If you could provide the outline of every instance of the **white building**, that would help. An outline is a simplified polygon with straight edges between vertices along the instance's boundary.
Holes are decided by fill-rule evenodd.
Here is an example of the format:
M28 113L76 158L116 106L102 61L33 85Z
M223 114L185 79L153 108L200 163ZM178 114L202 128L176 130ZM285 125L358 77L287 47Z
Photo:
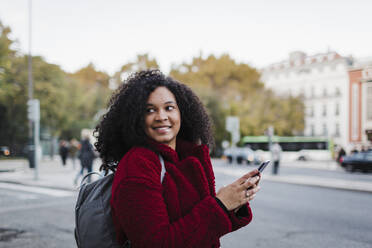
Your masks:
M335 52L330 52L308 56L302 52L292 52L287 60L273 64L261 70L262 80L267 88L271 88L276 94L297 96L303 94L305 106L305 123L304 136L325 136L333 139L335 144L341 145L345 147L348 145L349 123L349 82L348 69L352 62L352 58L343 57Z

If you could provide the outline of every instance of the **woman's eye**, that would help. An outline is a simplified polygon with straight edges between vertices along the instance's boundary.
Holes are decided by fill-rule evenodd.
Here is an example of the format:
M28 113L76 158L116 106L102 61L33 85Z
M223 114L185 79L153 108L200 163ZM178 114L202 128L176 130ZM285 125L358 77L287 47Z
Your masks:
M173 106L167 106L166 109L167 110L169 111L175 109L175 107Z
M151 113L155 111L153 108L150 108L146 110L147 113Z

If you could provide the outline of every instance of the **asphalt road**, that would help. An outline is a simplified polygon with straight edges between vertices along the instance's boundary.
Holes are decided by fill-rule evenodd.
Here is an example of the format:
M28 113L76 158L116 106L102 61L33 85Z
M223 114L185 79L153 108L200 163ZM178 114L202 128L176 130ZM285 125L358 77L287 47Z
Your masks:
M222 247L272 247L276 248L287 247L314 247L321 248L330 247L347 248L372 247L372 216L371 212L372 200L372 194L323 188L271 182L262 180L261 184L262 188L257 197L251 204L254 216L253 222L246 227L227 235L222 238ZM73 235L74 221L74 207L76 195L66 191L42 191L34 187L15 187L0 183L0 247L22 247L37 248L44 247L76 247ZM217 188L237 179L227 175L216 173L216 180ZM309 169L296 168L294 173L310 173ZM342 176L341 171L329 172L328 176ZM323 171L311 170L314 175ZM370 175L355 175L369 178Z
M76 196L70 192L57 190L51 190L39 192L39 188L33 187L21 187L11 184L0 184L0 248L7 248L22 247L33 248L76 247L73 237L74 219L74 205ZM63 192L71 195L69 196L63 196Z
M246 248L253 247L295 248L299 247L306 248L327 248L331 247L346 248L359 248L372 247L372 237L371 233L372 227L372 194L352 191L348 191L271 182L263 180L261 184L261 190L251 204L254 217L252 222L247 226L222 238L222 247ZM284 167L282 172L296 174L317 175L322 176L325 172L327 177L346 178L357 178L361 177L365 180L371 179L371 174L349 174L342 171L324 171L311 169L289 168ZM216 184L217 188L232 182L234 179L222 174L216 173Z

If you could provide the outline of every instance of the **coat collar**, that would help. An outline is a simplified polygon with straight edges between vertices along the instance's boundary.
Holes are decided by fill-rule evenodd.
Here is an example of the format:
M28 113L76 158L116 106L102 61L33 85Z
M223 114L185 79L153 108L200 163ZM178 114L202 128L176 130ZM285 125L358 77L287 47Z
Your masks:
M208 148L205 144L199 145L195 144L191 142L180 139L177 139L176 144L176 150L174 150L170 147L164 144L159 143L151 139L147 139L147 143L150 148L151 149L157 153L161 154L164 158L164 159L169 161L173 163L176 163L180 160L182 160L187 157L192 155L194 156L198 154L202 154L206 149L208 152Z

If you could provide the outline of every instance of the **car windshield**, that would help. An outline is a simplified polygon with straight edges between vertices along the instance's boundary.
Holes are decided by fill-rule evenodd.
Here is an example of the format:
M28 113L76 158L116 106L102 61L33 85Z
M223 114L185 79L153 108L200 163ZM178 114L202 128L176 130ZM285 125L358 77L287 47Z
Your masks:
M366 155L366 160L371 161L372 161L372 152L368 152Z
M353 155L352 154L353 159L363 159L364 158L364 154L362 153L357 153Z

